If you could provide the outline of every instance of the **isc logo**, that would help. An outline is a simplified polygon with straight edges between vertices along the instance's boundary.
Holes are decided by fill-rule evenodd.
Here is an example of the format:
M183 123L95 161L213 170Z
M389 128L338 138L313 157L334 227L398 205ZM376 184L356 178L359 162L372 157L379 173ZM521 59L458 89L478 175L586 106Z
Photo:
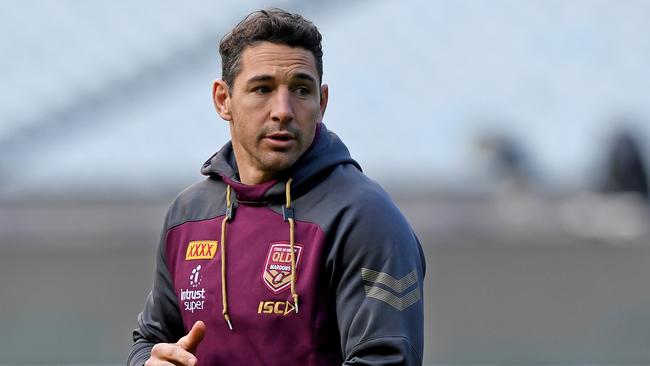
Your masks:
M198 241L190 241L187 248L185 260L212 259L217 251L218 242L213 240L202 240Z
M285 316L294 310L294 306L288 301L260 301L258 308L258 314L277 314Z

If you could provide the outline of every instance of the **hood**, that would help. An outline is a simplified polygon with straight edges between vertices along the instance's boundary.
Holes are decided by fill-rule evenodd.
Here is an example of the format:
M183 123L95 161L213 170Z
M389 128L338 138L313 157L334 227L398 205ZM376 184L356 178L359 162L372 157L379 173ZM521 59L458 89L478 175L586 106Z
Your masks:
M317 177L338 165L345 164L351 164L361 171L360 165L351 157L348 149L336 134L328 130L323 123L318 123L314 140L308 149L293 166L282 172L273 180L255 185L246 185L241 183L231 141L227 143L216 153L205 162L201 169L201 174L222 180L234 189L239 201L279 201L284 199L286 179L292 178L292 191L297 198L310 189L311 185L317 182Z

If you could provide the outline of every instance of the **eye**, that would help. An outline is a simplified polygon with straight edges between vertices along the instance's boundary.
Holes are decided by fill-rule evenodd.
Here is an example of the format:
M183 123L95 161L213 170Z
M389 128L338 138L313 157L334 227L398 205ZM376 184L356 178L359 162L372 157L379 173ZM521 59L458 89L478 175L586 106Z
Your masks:
M271 92L271 88L267 86L262 85L254 88L253 87L253 92L257 93L258 94L266 94Z
M295 88L295 93L298 95L303 97L308 96L311 94L311 90L308 87L302 86L300 87Z

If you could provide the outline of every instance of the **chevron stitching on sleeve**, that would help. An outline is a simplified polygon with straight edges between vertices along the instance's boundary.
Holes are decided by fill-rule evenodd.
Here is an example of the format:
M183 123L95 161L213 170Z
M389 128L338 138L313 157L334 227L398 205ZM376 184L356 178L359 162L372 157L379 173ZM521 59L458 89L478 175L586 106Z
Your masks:
M379 283L384 285L388 287L396 292L402 292L406 289L410 287L417 282L417 275L415 270L414 270L399 280L384 272L379 272L365 268L362 268L361 271L363 280L369 282Z
M399 311L401 311L418 302L421 298L421 294L419 286L417 286L407 293L402 296L400 295L417 283L417 272L414 270L400 279L396 279L387 273L375 271L367 268L361 268L362 280L372 284L363 286L367 297L376 299L386 303ZM395 294L377 285L378 283L389 288L397 294Z

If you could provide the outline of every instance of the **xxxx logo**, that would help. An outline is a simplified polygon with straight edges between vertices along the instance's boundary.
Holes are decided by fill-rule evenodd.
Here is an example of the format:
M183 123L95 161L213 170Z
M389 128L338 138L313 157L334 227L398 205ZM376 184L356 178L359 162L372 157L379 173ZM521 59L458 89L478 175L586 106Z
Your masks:
M218 242L213 240L201 240L199 241L190 241L187 248L186 253L185 260L212 259L216 253L218 248Z

